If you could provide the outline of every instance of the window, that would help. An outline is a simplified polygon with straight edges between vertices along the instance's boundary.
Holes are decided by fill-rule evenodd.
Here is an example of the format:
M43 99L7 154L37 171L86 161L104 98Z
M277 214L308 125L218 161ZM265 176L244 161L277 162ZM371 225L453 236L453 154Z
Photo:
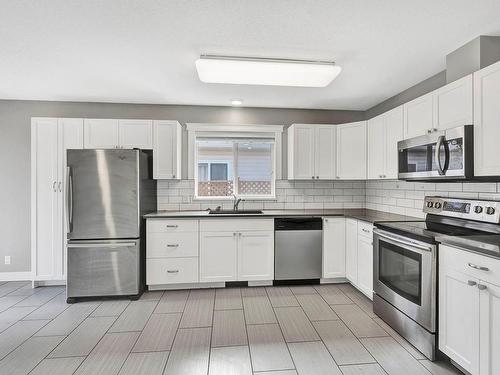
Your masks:
M234 195L248 199L271 198L275 197L275 175L274 171L275 165L275 144L273 139L234 138L230 139L220 138L196 138L195 147L195 180L196 198L217 198L230 197Z

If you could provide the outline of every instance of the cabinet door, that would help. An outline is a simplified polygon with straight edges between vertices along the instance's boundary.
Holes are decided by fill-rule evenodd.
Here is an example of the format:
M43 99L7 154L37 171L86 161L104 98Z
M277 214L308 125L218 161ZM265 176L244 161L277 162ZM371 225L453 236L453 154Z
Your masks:
M474 156L474 174L477 176L496 176L500 175L500 159L498 156L498 141L500 137L500 61L474 73Z
M403 106L400 106L390 111L385 113L384 120L385 118L385 167L384 178L391 179L398 179L398 150L397 143L403 139Z
M346 234L345 238L346 246L346 277L352 284L357 285L358 283L358 226L357 220L353 219L346 219Z
M436 128L442 130L473 123L473 79L471 74L447 85L439 89L434 92L434 123Z
M137 148L142 149L152 149L152 120L119 120L119 144L122 148L129 149Z
M32 119L32 152L31 156L32 174L32 197L31 201L32 207L32 272L35 280L50 280L55 278L56 273L54 259L61 256L62 248L62 235L60 208L60 194L58 190L59 165L58 160L58 124L57 119L52 118Z
M373 298L373 241L371 238L363 236L358 236L358 287L365 295L371 299Z
M233 232L200 232L200 282L212 282L233 281L237 280L237 233Z
M315 152L315 173L316 179L333 180L336 175L335 171L336 167L335 158L336 160L336 127L332 125L316 125L315 146L314 148Z
M274 280L274 233L270 231L261 232L257 231L255 232L240 232L237 234L238 238L238 281L270 280Z
M54 260L55 264L56 278L62 280L66 279L67 252L66 245L67 238L66 215L66 164L67 149L83 149L84 145L84 140L83 119L73 118L60 118L58 122L58 180L59 206L58 210L59 214L58 224L61 229L59 237L60 238L62 250L57 254Z
M439 349L466 370L474 375L479 374L479 291L477 287L478 280L456 271L441 264L439 268Z
M385 117L383 114L367 121L367 130L368 138L367 142L368 154L367 161L368 165L367 176L368 179L379 179L384 178L385 170L385 158L387 138L386 136Z
M291 135L290 150L291 156L288 160L292 163L290 172L291 172L292 179L313 179L315 175L315 162L314 158L315 150L314 152L315 144L315 129L313 125L295 124L290 131L289 136Z
M424 135L426 134L434 128L433 103L433 93L429 93L411 101L403 105L404 113L404 128L405 132L404 137L409 138Z
M500 290L500 286L487 283L481 281L480 284L486 286L486 289L480 291L480 340L479 345L480 349L480 359L479 363L480 375L491 375L500 374Z
M156 179L181 179L181 149L182 145L181 128L180 124L175 121L154 121L153 126L153 177Z
M367 150L366 129L366 122L364 121L353 123L338 125L337 130L337 178L344 179L366 179Z
M327 218L323 219L323 278L327 278L346 277L346 268L345 270L346 262L346 243L345 239L346 235L346 226L344 217L340 217L336 218Z
M112 119L84 119L84 147L88 149L102 148L106 149L113 148L117 148L119 145L119 121Z

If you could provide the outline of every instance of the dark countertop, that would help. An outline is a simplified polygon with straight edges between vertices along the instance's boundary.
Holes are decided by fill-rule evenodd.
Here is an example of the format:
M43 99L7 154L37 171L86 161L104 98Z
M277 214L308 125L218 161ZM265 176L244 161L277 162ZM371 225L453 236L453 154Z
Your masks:
M208 211L157 211L143 216L147 219L164 218L202 218L241 217L264 217L307 216L327 217L336 216L342 216L356 219L372 223L394 221L421 221L424 219L408 216L400 215L379 211L367 209L336 209L314 210L263 210L263 214L209 214Z
M500 258L500 235L492 234L486 234L482 235L458 236L441 235L436 237L436 241L444 245L448 245L462 249L466 251L469 251L496 258Z

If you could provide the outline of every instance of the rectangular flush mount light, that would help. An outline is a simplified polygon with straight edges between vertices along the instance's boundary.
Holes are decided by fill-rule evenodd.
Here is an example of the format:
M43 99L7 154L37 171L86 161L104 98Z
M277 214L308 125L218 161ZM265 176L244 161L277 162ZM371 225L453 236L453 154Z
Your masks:
M290 86L309 87L325 87L332 82L342 69L333 62L300 60L257 58L237 57L206 55L202 55L196 62L196 66L199 77L202 82L209 83L241 84L256 85Z

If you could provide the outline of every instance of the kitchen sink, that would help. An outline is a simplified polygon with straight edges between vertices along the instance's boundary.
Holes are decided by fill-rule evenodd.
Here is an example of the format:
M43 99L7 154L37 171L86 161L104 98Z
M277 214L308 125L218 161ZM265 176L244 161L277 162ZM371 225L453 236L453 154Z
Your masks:
M263 214L263 210L253 210L249 209L247 210L243 209L239 210L216 210L210 209L209 214L231 215L254 215Z

